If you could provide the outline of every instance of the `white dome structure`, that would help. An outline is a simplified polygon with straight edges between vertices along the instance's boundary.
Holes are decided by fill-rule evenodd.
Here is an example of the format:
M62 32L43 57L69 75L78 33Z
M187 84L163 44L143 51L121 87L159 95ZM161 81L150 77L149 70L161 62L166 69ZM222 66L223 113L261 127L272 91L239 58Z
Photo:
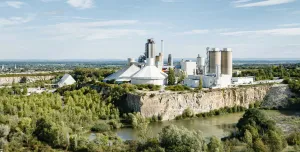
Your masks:
M106 82L111 80L115 80L117 83L128 82L130 81L132 76L140 70L140 68L133 64L131 66L127 66L120 70L115 73L112 74L107 77L102 81Z
M163 72L160 70L155 66L150 63L152 63L151 60L148 60L148 65L143 68L138 72L132 76L131 81L132 84L149 84L160 85L164 85L165 83L165 81L168 75Z

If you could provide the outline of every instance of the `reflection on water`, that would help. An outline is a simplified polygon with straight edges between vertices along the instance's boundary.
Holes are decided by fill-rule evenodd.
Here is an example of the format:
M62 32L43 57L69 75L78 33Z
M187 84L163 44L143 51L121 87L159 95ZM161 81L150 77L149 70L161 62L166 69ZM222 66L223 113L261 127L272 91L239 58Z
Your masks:
M238 120L242 117L243 113L233 113L235 114L230 114L222 116L217 116L209 118L198 118L182 120L178 120L159 122L149 124L149 129L151 133L152 136L157 136L157 135L161 130L164 127L172 124L177 126L184 127L190 130L200 130L205 138L210 138L208 137L215 136L221 138L229 135L230 131L232 130L234 125L238 122ZM116 132L121 139L126 140L132 140L137 139L138 135L138 130L135 130L131 128L121 128L123 129L116 130Z

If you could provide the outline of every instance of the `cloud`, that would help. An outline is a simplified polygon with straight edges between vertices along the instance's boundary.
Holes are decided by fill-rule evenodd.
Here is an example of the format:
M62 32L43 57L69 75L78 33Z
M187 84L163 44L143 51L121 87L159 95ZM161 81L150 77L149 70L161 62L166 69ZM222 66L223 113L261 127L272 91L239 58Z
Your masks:
M281 27L291 27L300 26L300 23L293 23L291 24L284 24L278 25Z
M209 32L209 30L204 29L198 30L200 29L196 30L193 30L180 33L178 34L186 35L190 35L201 34L205 34Z
M6 4L11 7L19 9L20 8L24 5L26 4L24 2L16 1L6 1Z
M140 35L145 35L147 34L145 30L134 29L120 28L120 26L134 25L138 23L138 21L134 20L111 20L111 21L89 22L75 22L61 23L53 25L48 26L44 31L47 35L50 35L53 39L58 40L83 39L81 40L95 40L102 39L117 38L125 36Z
M0 27L2 26L6 26L17 25L26 23L32 21L34 19L35 15L29 15L25 18L21 17L16 17L4 18L0 18Z
M289 3L295 2L297 0L264 0L259 2L247 3L241 2L236 4L235 7L257 7L268 6L277 5ZM242 1L244 0L239 0Z
M235 1L231 2L235 4L242 3L249 2L253 0L237 0Z
M221 33L221 35L232 36L236 36L253 35L263 35L280 36L300 36L300 28L279 28L277 29L262 30L250 31L241 31L231 32L227 32Z
M59 1L61 0L40 0L43 2L52 2Z
M72 19L85 20L93 20L93 18L85 17L75 16L71 18L74 18Z
M77 8L82 9L92 8L94 5L94 0L67 0L67 3L73 7Z

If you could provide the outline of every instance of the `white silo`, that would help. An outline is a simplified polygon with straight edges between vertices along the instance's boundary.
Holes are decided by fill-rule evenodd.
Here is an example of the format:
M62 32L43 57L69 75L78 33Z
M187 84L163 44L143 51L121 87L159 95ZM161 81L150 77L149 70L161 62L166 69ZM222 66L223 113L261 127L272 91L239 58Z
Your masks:
M231 48L224 48L221 52L221 73L227 75L232 75L232 52Z
M219 49L217 48L211 48L213 49L209 51L209 69L208 73L217 73L217 68L215 67L220 66L221 66L221 53Z

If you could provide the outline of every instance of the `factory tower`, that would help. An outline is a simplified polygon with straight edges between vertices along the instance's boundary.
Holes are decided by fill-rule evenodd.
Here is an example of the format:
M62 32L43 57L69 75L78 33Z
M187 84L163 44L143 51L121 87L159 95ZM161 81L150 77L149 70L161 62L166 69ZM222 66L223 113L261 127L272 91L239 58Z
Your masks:
M146 44L145 45L145 54L146 58L155 58L155 43L153 39L148 39Z

